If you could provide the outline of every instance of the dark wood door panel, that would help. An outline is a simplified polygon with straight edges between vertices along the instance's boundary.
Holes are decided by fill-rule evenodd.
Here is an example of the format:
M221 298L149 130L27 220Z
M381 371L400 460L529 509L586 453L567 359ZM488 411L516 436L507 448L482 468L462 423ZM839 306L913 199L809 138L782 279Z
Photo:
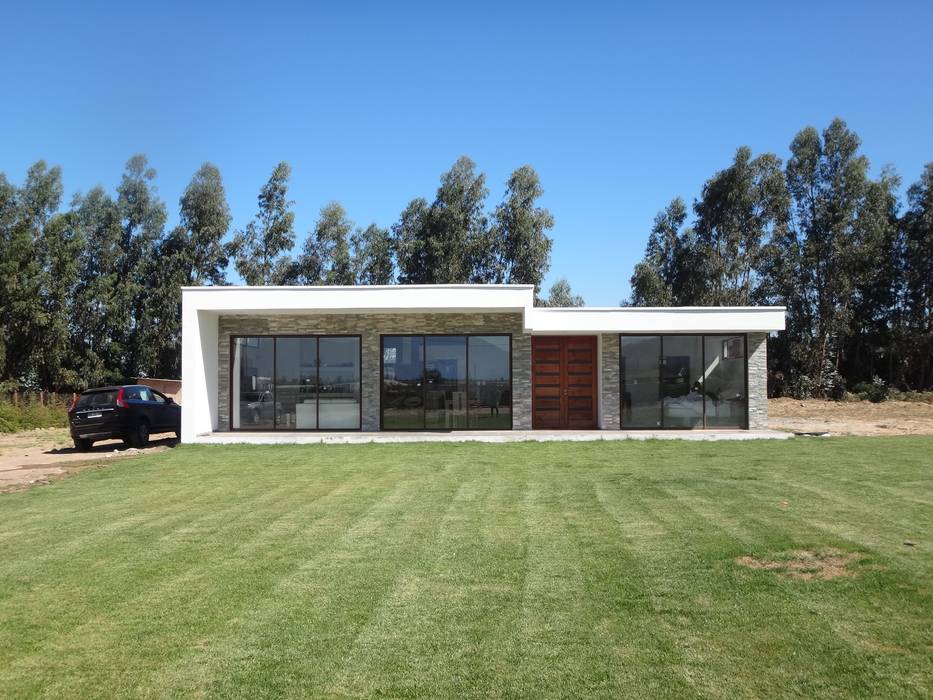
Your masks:
M587 429L596 428L596 377L597 349L595 337L560 336L556 337L532 337L532 376L533 428L560 429L566 428Z

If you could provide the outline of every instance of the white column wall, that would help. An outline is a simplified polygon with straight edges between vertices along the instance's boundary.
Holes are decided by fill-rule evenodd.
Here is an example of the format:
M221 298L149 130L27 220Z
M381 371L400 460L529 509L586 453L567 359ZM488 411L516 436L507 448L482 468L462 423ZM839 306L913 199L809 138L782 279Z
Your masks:
M197 435L209 433L218 427L218 358L217 353L218 331L218 313L199 311L189 304L183 304L182 323L182 383L185 390L182 408L182 442L193 442Z

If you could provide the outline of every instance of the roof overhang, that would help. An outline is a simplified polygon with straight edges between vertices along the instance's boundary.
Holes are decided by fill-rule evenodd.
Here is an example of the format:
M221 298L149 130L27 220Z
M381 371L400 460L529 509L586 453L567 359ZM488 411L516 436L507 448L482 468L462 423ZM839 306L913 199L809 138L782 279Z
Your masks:
M188 308L199 311L226 313L293 313L297 312L336 313L499 312L523 313L534 302L534 287L530 285L361 285L357 286L238 286L182 287L183 303Z
M534 306L534 288L530 285L456 285L327 286L227 286L183 287L183 308L187 312L218 314L345 313L522 313L525 332L533 334L769 332L783 330L785 326L785 307L674 307L542 308Z
M627 333L678 333L767 332L783 330L785 326L785 307L656 307L585 308L534 308L525 313L525 328L529 333L538 334Z

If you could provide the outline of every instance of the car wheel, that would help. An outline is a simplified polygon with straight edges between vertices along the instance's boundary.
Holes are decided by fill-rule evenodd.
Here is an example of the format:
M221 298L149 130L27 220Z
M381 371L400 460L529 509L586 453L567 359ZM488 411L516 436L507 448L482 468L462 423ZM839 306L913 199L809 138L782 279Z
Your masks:
M93 441L89 439L75 438L73 440L75 449L81 452L86 452L90 450L93 445Z
M140 421L137 425L130 439L131 446L138 448L145 447L149 441L149 425L144 421Z

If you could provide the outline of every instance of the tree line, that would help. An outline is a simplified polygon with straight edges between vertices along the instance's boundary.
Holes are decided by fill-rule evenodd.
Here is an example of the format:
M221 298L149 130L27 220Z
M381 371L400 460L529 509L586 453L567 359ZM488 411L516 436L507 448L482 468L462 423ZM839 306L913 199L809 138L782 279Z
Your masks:
M335 285L413 283L519 283L535 285L536 296L550 264L552 215L538 203L543 191L538 174L530 165L517 168L508 179L502 199L489 211L486 178L468 157L461 157L442 177L434 198L413 198L390 229L378 225L356 226L338 201L327 203L303 242L298 246L289 191L290 165L279 162L258 194L256 215L242 227L231 231L233 223L220 171L207 162L194 175L178 201L178 224L169 228L166 204L159 198L155 185L156 174L142 154L131 158L114 193L99 186L74 196L65 208L61 169L39 161L30 168L21 186L15 186L0 172L0 389L75 390L141 376L180 377L180 286L230 284L232 268L247 285ZM562 279L539 304L583 304Z
M820 133L813 127L804 128L793 138L787 163L771 152L754 156L748 147L739 147L731 164L707 180L691 211L679 196L656 216L642 261L637 264L631 279L632 296L628 303L641 306L740 305L770 304L787 306L787 328L769 342L769 385L772 395L836 398L858 383L921 389L933 389L933 163L926 164L918 181L907 187L906 202L899 201L900 178L890 166L871 178L868 159L860 150L860 138L838 118Z
M339 202L328 202L299 246L296 235L288 163L279 163L259 192L255 217L235 231L220 171L208 162L197 170L178 201L178 224L168 228L167 207L156 192L156 174L143 155L131 157L113 194L100 186L74 196L65 208L61 169L37 162L17 187L0 172L0 389L71 390L141 376L180 377L180 286L231 283L231 268L245 284L525 283L534 285L538 305L579 306L584 302L562 278L543 296L540 287L550 265L552 214L538 204L543 192L536 170L526 164L509 175L501 200L490 208L486 177L468 157L461 157L442 177L433 198L412 198L391 227L355 225ZM690 209L678 196L655 218L644 256L631 277L632 305L660 306L777 304L787 306L787 329L769 342L769 378L772 395L837 397L860 381L922 390L933 388L933 162L899 200L900 178L888 167L873 179L858 136L837 118L821 133L809 126L794 136L786 164L777 155L738 148L731 165L711 176Z

